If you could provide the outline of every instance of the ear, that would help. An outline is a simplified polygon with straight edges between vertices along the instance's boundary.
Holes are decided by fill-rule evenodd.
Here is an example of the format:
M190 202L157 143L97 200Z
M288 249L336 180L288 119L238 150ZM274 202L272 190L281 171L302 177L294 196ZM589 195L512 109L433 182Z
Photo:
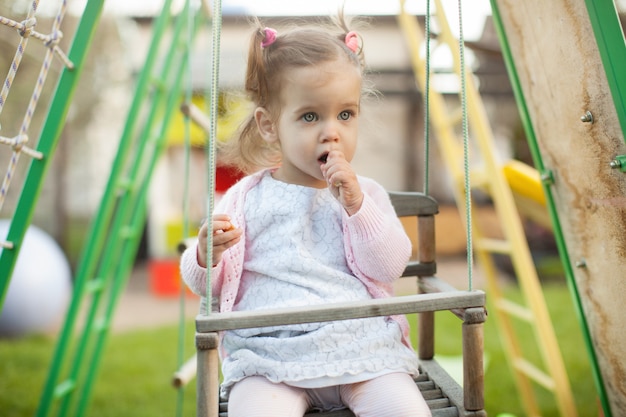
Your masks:
M266 142L271 143L278 141L278 135L276 125L269 112L266 108L262 107L257 107L254 112L254 116L258 130L261 136Z

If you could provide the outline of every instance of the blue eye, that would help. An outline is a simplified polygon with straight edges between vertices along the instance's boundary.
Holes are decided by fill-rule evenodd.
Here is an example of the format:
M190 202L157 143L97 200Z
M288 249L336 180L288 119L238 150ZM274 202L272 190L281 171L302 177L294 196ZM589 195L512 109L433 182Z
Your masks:
M350 119L352 115L353 114L349 111L342 111L339 115L339 119L345 121Z
M303 115L302 118L305 122L313 122L317 120L317 115L314 113L310 112Z

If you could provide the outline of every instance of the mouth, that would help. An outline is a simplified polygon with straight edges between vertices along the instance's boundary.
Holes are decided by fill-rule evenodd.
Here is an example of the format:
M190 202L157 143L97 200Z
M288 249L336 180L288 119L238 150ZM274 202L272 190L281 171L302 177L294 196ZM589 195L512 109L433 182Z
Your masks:
M328 152L324 152L318 159L318 161L323 164L325 164L327 161L329 153Z

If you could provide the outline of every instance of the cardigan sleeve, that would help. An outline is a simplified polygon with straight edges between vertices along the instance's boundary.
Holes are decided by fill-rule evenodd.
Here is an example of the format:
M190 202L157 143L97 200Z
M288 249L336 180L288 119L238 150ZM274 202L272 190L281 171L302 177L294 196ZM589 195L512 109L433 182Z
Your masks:
M352 216L344 215L344 228L347 260L350 265L363 275L375 281L392 282L402 274L411 255L411 243L403 227L394 210L386 190L372 180L362 179L362 187L364 194L364 199L360 210Z
M202 296L206 293L206 278L207 270L198 264L197 255L198 246L197 241L185 250L182 255L180 265L181 277L188 287L196 294Z
M194 293L203 297L206 296L206 291L207 269L199 265L197 258L198 244L197 239L194 244L187 248L181 257L180 268L182 279L191 290ZM212 294L219 295L222 286L223 278L223 262L219 262L211 271ZM214 209L214 213L226 213L228 205L231 204L234 192L229 190L218 203Z

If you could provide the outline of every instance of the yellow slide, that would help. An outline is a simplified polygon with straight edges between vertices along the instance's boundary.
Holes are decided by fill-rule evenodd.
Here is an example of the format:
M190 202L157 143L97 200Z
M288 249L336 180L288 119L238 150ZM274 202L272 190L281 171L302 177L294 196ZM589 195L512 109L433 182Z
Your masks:
M517 160L509 160L503 167L503 173L513 193L520 214L525 216L547 228L552 228L551 223L546 208L546 198L542 187L540 175L536 169Z

